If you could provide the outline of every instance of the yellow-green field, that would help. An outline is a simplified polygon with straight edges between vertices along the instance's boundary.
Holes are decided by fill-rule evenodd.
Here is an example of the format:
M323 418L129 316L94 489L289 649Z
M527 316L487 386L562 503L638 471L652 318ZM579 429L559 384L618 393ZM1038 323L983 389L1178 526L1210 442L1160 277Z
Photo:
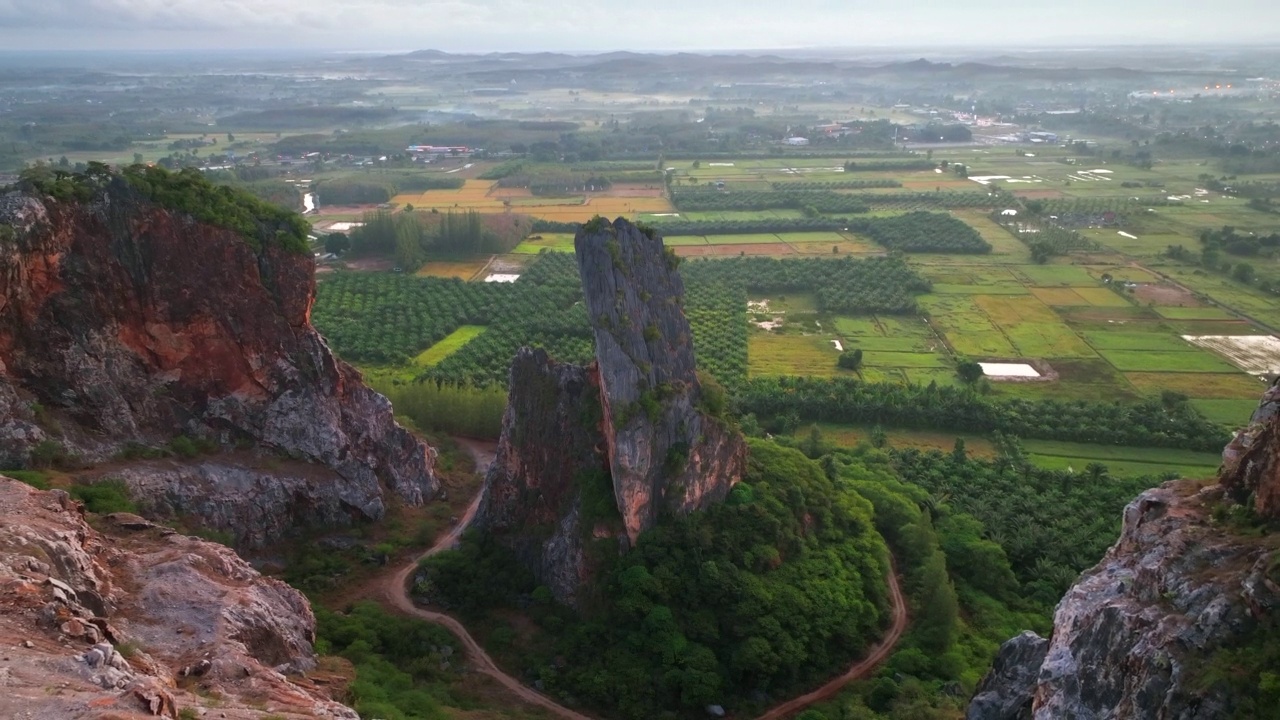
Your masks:
M414 363L421 367L433 367L460 349L473 339L483 333L487 329L482 326L467 326L463 325L453 332L421 353L414 359Z

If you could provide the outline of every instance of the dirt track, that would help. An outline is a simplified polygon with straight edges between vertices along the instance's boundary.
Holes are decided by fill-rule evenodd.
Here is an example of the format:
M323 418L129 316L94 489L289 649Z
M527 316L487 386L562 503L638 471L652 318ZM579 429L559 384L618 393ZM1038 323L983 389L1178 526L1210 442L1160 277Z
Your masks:
M408 585L409 579L421 560L453 547L474 517L481 498L478 494L457 524L430 549L386 579L377 594L384 602L400 612L443 626L459 638L466 649L474 669L494 679L524 701L541 707L566 720L594 720L588 716L563 706L502 671L460 622L448 615L420 608L413 603ZM867 675L892 652L907 627L908 615L896 572L892 568L887 576L893 605L893 623L888 633L866 658L853 665L847 672L811 692L779 704L756 720L780 720L833 696L846 685ZM484 473L494 457L483 446L463 442L475 458L478 472Z

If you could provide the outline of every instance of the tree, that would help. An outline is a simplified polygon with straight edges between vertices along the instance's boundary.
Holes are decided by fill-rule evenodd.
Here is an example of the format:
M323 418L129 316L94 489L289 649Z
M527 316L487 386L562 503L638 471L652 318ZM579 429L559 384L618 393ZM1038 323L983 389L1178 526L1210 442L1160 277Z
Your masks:
M1232 276L1237 280L1244 283L1249 283L1253 281L1256 276L1256 272L1254 268L1250 263L1237 263L1232 272Z
M947 572L945 557L942 552L936 552L926 562L922 572L921 582L920 615L915 628L920 645L927 653L941 654L950 650L956 639L959 620L959 608L956 594Z
M328 234L325 238L324 246L326 253L340 254L345 252L351 248L351 240L345 234L338 232Z
M855 371L859 370L863 360L863 350L859 348L850 350L846 350L839 355L837 362L838 367L848 370Z
M971 361L963 361L957 364L956 370L959 377L966 383L974 383L984 375L983 369L979 363Z
M228 132L226 137L228 143L232 143L235 142L235 137L233 133Z

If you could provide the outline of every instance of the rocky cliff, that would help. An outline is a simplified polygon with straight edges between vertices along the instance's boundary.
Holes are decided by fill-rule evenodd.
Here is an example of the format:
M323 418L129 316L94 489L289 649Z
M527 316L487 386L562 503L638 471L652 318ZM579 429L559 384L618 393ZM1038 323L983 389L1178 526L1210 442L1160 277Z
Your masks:
M22 467L33 451L99 462L115 458L122 449L161 446L180 435L244 447L313 464L314 470L265 494L254 518L237 519L237 507L248 509L244 488L271 474L257 471L252 481L241 476L252 469L211 462L198 470L152 465L119 474L176 513L194 515L249 542L262 542L282 528L381 517L387 487L406 503L419 504L437 492L432 450L394 423L390 402L364 385L358 372L335 358L309 321L315 286L313 260L278 244L252 242L241 234L153 204L120 177L100 181L87 201L56 201L32 192L0 196L0 467ZM190 491L191 472L199 474L203 490L197 498Z
M747 448L740 435L703 409L715 400L707 398L697 376L689 326L682 309L683 288L674 257L665 253L660 238L620 219L611 225L597 220L578 233L576 244L587 304L595 329L597 360L587 367L556 363L541 350L522 350L511 366L509 401L496 460L488 473L476 523L509 546L562 603L577 604L579 591L592 574L584 548L592 540L626 547L665 513L686 513L723 500L744 469Z
M358 718L352 710L331 700L321 685L303 675L315 670L315 621L305 597L283 583L263 577L224 546L184 536L129 514L103 517L103 533L86 524L81 507L61 491L42 492L0 476L0 645L0 716L59 719L155 716L175 718L183 710L242 720L270 715L287 718Z
M684 289L675 253L665 251L661 237L620 218L611 224L598 220L587 224L574 239L589 317L594 331L603 419L615 495L627 534L632 541L655 523L663 512L686 513L723 500L742 474L746 451L742 439L704 412L704 391L697 376L691 330L683 311Z
M1132 718L1170 720L1273 716L1275 691L1262 676L1275 677L1276 667L1257 667L1259 648L1273 647L1280 627L1280 538L1261 529L1273 514L1279 491L1277 430L1280 426L1280 388L1271 388L1251 423L1226 449L1220 484L1205 487L1184 480L1145 492L1126 508L1121 537L1097 566L1085 573L1057 606L1052 636L1047 641L1027 632L1005 644L969 706L968 720Z
M597 369L555 362L541 349L523 348L513 362L510 373L510 397L497 454L489 471L475 523L507 544L525 566L565 604L577 605L579 588L588 580L590 571L583 551L587 539L613 537L617 531L616 512L597 518L599 507L614 511L605 438L602 431Z

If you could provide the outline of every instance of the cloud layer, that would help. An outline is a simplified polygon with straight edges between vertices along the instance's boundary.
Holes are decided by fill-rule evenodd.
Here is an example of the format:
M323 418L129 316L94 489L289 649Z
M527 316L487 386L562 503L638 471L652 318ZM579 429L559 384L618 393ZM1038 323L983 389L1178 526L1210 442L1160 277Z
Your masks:
M1267 41L1265 18L1272 17L1271 0L1222 0L1212 3L1177 0L1081 0L1053 3L1009 3L1002 0L868 2L857 0L450 0L0 0L0 47L15 49L178 48L191 47L438 48L453 51L527 50L704 49L875 45L1024 47L1043 42L1057 44Z

